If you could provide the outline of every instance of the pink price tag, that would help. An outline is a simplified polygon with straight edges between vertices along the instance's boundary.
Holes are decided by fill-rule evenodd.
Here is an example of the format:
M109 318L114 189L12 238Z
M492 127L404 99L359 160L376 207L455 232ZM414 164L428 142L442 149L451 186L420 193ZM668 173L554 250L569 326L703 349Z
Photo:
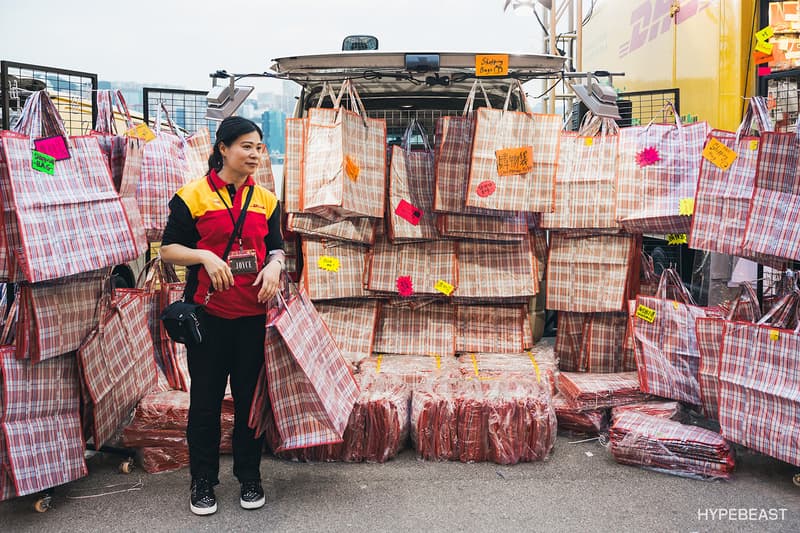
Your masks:
M415 226L418 225L422 216L422 211L406 201L401 199L395 211L395 214Z
M50 137L38 139L34 141L35 150L41 153L43 153L52 157L57 161L65 160L71 157L67 148L66 141L63 136L58 135Z
M761 76L765 76L770 75L772 71L770 66L759 66L758 69L758 75Z
M397 278L396 282L399 294L403 297L409 297L413 295L413 285L412 280L410 276L401 276Z

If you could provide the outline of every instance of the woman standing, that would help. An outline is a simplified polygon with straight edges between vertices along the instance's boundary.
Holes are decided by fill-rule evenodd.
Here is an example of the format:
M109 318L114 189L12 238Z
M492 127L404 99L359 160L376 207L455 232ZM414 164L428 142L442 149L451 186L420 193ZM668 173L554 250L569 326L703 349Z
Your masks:
M254 122L239 117L228 117L219 125L207 175L182 187L169 202L170 214L162 239L161 256L164 261L189 267L186 282L186 300L204 305L205 311L201 320L202 343L188 347L188 362L191 381L190 404L187 433L191 474L191 512L200 515L212 514L218 509L213 487L218 484L221 406L229 375L235 410L233 441L233 471L241 486L240 505L246 509L260 508L266 503L259 473L264 437L256 438L247 423L258 375L264 362L266 303L275 296L285 262L280 226L280 207L274 194L255 184L252 175L258 167L264 148L261 131Z

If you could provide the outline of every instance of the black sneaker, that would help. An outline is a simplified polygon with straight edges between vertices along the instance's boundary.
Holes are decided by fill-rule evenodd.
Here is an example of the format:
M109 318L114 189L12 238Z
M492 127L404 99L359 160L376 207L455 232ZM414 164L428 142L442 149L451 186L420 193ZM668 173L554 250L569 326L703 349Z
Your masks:
M217 504L212 483L206 476L199 476L192 479L191 488L191 493L190 508L193 514L202 516L212 514L217 511Z
M243 509L258 509L265 505L265 497L261 482L257 480L252 481L245 481L241 483L241 491L240 504Z

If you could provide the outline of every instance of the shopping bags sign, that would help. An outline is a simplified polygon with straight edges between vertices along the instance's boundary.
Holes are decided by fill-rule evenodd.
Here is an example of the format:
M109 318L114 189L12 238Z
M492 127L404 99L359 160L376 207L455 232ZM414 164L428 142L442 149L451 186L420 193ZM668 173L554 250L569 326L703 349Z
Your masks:
M636 313L636 317L637 317L650 323L654 322L656 315L656 311L653 309L646 306L640 304L637 309Z
M419 225L422 215L422 211L406 201L401 199L395 211L395 214L415 226Z
M532 146L525 146L516 148L502 149L495 152L497 164L497 171L499 176L508 176L528 173L533 168L533 159Z
M687 238L687 234L683 233L679 234L667 234L668 245L675 245L686 244L688 243Z
M497 54L493 55L476 55L476 64L475 69L477 77L500 76L506 76L508 72L509 55L505 54Z
M34 140L34 149L40 153L53 157L55 161L59 161L69 159L70 157L69 151L64 137L60 135Z
M38 151L33 150L31 164L32 169L50 175L54 175L54 164L56 160L54 157Z
M702 153L704 158L722 170L727 170L736 159L738 155L735 151L730 149L724 144L716 139L712 138L707 144Z

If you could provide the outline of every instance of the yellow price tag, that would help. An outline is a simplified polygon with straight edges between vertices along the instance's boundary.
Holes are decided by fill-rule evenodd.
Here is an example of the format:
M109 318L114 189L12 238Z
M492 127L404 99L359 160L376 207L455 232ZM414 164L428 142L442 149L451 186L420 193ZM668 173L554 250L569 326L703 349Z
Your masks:
M152 140L156 137L153 131L149 128L147 124L142 123L126 131L125 135L132 137L138 138L148 142Z
M637 309L636 314L637 317L648 322L652 324L655 320L656 312L655 310L648 307L640 304Z
M441 356L437 354L428 354L435 358L436 368L437 370L441 369Z
M475 354L470 354L471 360L473 367L474 375L479 378L479 369L477 360Z
M750 142L749 140L749 148L751 151L755 151L758 150L759 145L759 141L755 140L751 140Z
M594 141L593 137L585 137L584 140L584 145L588 147L593 145L593 141Z
M672 303L675 310L678 310L679 308L679 303L677 301L673 301Z
M687 244L688 242L687 238L687 234L683 233L684 234L667 234L667 245L674 245Z
M533 167L532 156L533 158L532 146L523 146L525 147L496 150L497 171L499 176L507 176L524 174L530 171Z
M356 182L360 173L360 169L358 165L353 161L349 155L345 155L345 172L348 177L351 181Z
M334 272L338 272L340 267L340 263L338 259L334 257L326 256L321 256L318 261L318 267L323 270Z
M755 51L760 52L767 55L771 55L773 50L773 44L768 42L758 41L754 48Z
M537 382L541 382L541 377L539 367L533 355L530 351L526 352L530 359L534 368L537 380Z
M679 215L689 216L693 215L694 211L694 198L684 198L679 200Z
M702 153L704 158L722 170L727 170L738 156L738 154L716 139L712 138L707 144Z
M774 36L774 29L770 26L766 26L766 27L758 31L755 35L758 41L766 42L772 37Z
M769 335L770 340L775 341L779 340L780 336L780 332L777 330L770 330Z
M434 287L435 290L446 295L447 297L451 295L455 288L454 286L448 283L443 280L438 280Z
M377 358L376 369L376 373L380 373L381 366L382 362L383 356L382 354L379 354Z
M504 76L508 74L509 55L505 54L495 54L493 55L476 55L475 72L477 77L498 76Z

